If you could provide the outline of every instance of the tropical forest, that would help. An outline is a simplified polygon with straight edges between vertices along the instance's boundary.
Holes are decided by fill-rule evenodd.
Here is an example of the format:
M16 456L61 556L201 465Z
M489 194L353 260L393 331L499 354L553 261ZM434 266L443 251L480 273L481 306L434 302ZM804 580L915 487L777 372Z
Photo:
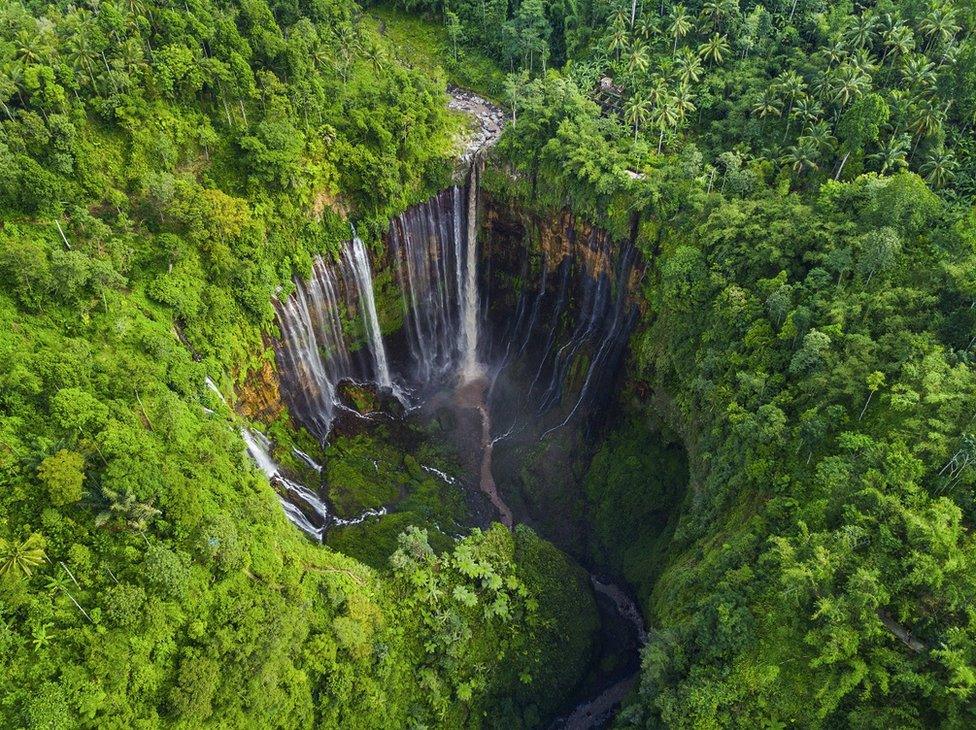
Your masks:
M0 0L0 729L594 729L976 729L976 0Z

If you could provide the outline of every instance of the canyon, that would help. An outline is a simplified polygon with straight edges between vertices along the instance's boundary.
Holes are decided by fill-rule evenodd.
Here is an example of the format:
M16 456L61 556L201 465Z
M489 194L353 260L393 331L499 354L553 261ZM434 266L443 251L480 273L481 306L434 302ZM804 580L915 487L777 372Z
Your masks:
M568 455L566 446L590 454L599 442L597 432L608 416L638 310L636 291L644 269L632 241L613 241L609 235L567 213L543 217L515 207L482 190L479 184L488 154L503 125L500 109L469 93L453 89L450 107L472 115L471 132L459 141L456 184L394 218L382 239L369 250L354 229L337 258L315 257L309 278L295 277L293 292L275 301L279 333L273 340L277 363L275 385L294 422L326 445L335 432L369 431L392 420L420 423L451 444L459 457L452 475L424 463L425 472L468 491L469 505L478 491L485 502L471 510L475 523L531 524L568 550L560 535L584 529L581 524L553 526L544 510L520 493L519 475L527 462L586 462ZM638 669L637 652L645 637L642 619L628 589L596 565L591 565L591 582L603 629L593 671L563 717L553 719L553 727L580 728L603 726L633 684ZM325 541L328 531L383 518L396 504L371 505L342 518L328 505L332 486L324 478L309 486L273 460L273 442L256 429L241 431L249 452L275 488L288 518L314 541ZM323 468L299 449L292 451L319 476ZM347 397L351 388L365 394L366 409ZM617 669L596 669L609 663Z

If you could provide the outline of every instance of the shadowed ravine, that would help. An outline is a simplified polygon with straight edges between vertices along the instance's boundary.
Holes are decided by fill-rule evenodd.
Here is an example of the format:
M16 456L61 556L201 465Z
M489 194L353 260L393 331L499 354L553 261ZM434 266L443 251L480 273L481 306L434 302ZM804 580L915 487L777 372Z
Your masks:
M293 419L326 444L337 421L371 423L376 417L435 425L443 418L454 425L447 434L470 465L470 485L487 498L496 519L511 529L522 521L534 526L545 523L546 512L525 513L522 500L514 509L506 499L512 467L541 444L544 458L568 459L563 450L544 456L555 441L592 443L612 397L637 312L633 294L641 266L632 241L615 242L605 233L566 217L540 222L538 245L526 218L486 200L480 187L484 148L494 142L501 127L500 111L483 100L456 91L452 105L478 114L479 123L461 154L464 184L457 184L394 219L381 247L374 245L372 255L355 233L335 261L316 257L309 280L296 278L294 294L275 303L281 335L275 344L282 394ZM600 656L593 658L591 675L555 727L603 727L633 685L639 665L637 652L645 637L640 613L626 592L597 571L590 575L603 627L602 652L615 651L611 674L598 669ZM288 518L319 542L330 528L383 518L391 504L338 519L323 496L283 474L270 455L270 444L258 433L244 432L249 451L277 488ZM402 311L402 326L385 334L373 282L379 274L394 282ZM349 385L374 391L380 403L399 401L398 413L359 412L341 395ZM493 459L503 452L506 467L501 481Z

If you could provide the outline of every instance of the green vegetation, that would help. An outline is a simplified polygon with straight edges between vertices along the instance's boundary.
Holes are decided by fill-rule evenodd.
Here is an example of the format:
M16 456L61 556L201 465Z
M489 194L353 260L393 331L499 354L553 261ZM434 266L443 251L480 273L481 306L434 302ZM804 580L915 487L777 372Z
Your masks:
M314 546L287 522L267 481L245 457L236 419L204 384L209 374L229 400L249 371L272 359L262 335L273 334L273 297L288 293L293 272L308 272L313 254L335 252L352 219L373 239L392 213L444 186L452 163L445 157L458 122L445 111L444 82L403 65L354 4L342 0L288 4L258 0L4 4L0 8L0 478L0 723L5 727L389 727L476 724L501 697L523 696L512 716L537 702L510 665L535 673L566 656L550 632L567 632L582 651L589 626L556 625L538 616L538 589L566 564L519 555L516 538L499 528L458 541L442 539L435 557L422 533L408 532L392 562L376 560L377 571L326 547ZM306 437L279 420L271 432L316 454Z
M369 15L375 19L377 29L395 49L396 57L406 65L417 69L429 77L436 77L446 72L449 83L469 89L489 98L500 99L504 96L505 77L497 65L474 45L463 43L463 37L452 37L450 24L443 25L436 21L415 16L389 5L364 3L368 8Z
M976 243L968 174L968 65L952 59L973 52L969 7L884 5L856 14L847 6L788 8L773 12L708 3L700 8L665 7L665 16L630 25L619 13L608 29L622 29L619 60L596 53L561 73L551 72L521 87L516 118L498 148L505 168L485 177L493 193L542 211L568 206L624 237L633 233L652 268L644 283L647 316L636 340L635 369L654 388L654 409L687 447L691 486L667 544L641 534L646 550L609 550L641 589L653 635L644 653L641 691L618 722L649 727L747 727L793 723L817 727L966 726L976 721L973 600L976 596L972 452L976 374L973 370ZM685 47L701 45L693 112L677 123L634 123L594 82L603 69L620 76L625 95L652 93L656 78L626 55L642 47L664 80L664 100L675 96ZM854 28L893 22L917 36L917 63L931 64L925 88L904 88L905 63L883 49L880 30L863 43L854 39ZM630 458L627 444L612 438L594 464L589 495L610 510L638 479L607 457ZM864 56L877 67L851 96L807 97L839 62L843 70ZM832 140L819 148L817 166L783 160L776 150L825 126ZM756 15L770 23L754 52L743 48L740 35L724 39L739 52L705 44L718 31L746 28ZM877 156L888 138L909 134L907 165L885 165ZM783 118L750 112L750 94L765 87L782 102ZM946 150L956 156L955 177L937 178L925 161ZM692 28L665 41L658 30L642 39L643 27L661 28L684 12ZM796 122L790 103L819 103L823 121ZM912 125L913 114L954 101L931 127ZM611 534L597 509L597 536L626 543L627 521ZM953 31L923 30L948 13ZM800 75L799 91L784 92L788 73ZM908 93L909 112L895 111L901 93ZM828 43L837 40L841 60L831 60ZM640 575L659 575L650 591Z
M378 432L315 444L281 415L270 427L285 467L322 480L288 452L293 443L323 460L330 498L342 516L393 503L393 516L331 532L327 546L314 545L288 524L269 485L245 457L235 416L204 384L208 374L230 401L250 372L273 360L274 304L317 254L334 255L352 220L374 247L390 216L448 183L451 141L461 121L444 109L446 80L506 98L512 120L482 181L494 196L541 215L568 208L621 239L633 236L645 259L625 416L597 451L580 493L560 494L554 511L590 519L589 554L635 586L650 629L638 688L617 721L621 727L968 727L976 724L976 424L976 141L976 10L970 0L850 2L541 3L456 0L404 4L425 20L385 6L364 12L350 0L210 0L76 3L29 0L0 6L0 698L3 727L536 727L551 716L586 675L598 622L585 573L525 527L465 531L466 508L458 491L419 468L451 460ZM559 433L565 459L521 469L526 494L545 495L565 485L547 477L577 468L576 441ZM391 335L402 325L391 271L376 271L382 329Z
M673 534L688 478L686 459L680 443L666 441L661 431L649 427L645 420L636 418L623 424L610 433L593 458L585 480L584 488L593 529L591 549L594 564L606 566L624 577L645 600L649 599L655 581L664 566L662 560Z

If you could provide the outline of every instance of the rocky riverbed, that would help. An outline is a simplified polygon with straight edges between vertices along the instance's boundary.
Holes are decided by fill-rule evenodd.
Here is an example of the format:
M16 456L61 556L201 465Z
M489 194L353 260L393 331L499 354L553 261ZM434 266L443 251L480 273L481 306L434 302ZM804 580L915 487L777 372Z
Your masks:
M464 112L474 118L475 123L458 141L460 163L466 169L471 159L497 142L501 135L505 121L505 113L501 108L484 98L461 88L450 86L448 90L449 98L448 109Z

